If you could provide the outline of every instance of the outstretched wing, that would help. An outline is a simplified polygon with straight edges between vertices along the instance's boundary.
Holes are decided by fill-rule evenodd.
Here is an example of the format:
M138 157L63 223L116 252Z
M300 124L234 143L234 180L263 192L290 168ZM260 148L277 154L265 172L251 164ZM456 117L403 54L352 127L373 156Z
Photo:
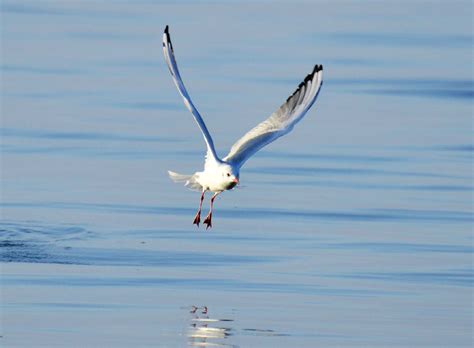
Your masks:
M316 65L311 73L300 84L294 93L288 98L284 104L267 119L259 124L247 133L233 145L228 155L223 160L230 163L235 166L241 167L247 160L250 157L266 145L272 142L278 138L290 132L298 121L300 121L316 100L322 85L322 65Z
M176 61L169 33L169 29L167 25L163 35L163 50L166 62L175 84L184 101L184 103L188 109L193 115L202 133L207 146L207 152L206 159L212 158L217 161L219 161L215 150L212 138L201 116L195 107L185 87L180 75Z

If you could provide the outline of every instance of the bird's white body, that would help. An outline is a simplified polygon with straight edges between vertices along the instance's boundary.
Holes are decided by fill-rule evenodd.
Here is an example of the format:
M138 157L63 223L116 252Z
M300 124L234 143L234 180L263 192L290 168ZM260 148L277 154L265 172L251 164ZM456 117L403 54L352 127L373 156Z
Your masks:
M215 193L219 193L223 191L231 189L236 186L238 182L239 176L238 170L234 170L232 166L224 162L220 163L216 162L209 165L208 164L203 172L195 172L196 180L202 187L203 191L210 191Z
M184 182L186 187L202 191L208 191L218 193L231 189L237 185L239 178L239 170L228 163L222 161L218 162L212 160L208 160L203 171L197 172L192 175L182 175L170 171L168 172L171 178L176 182Z
M209 227L211 226L212 210L213 202L216 196L223 191L233 189L239 182L240 168L250 157L263 147L291 131L295 125L300 121L316 100L322 85L322 65L316 65L313 70L279 109L247 133L233 145L228 155L221 159L217 156L212 138L201 116L193 104L181 78L174 55L173 49L167 26L163 35L163 50L166 61L174 82L183 99L186 106L192 114L202 133L207 146L207 151L204 170L190 175L184 175L169 171L170 178L176 182L183 182L187 187L202 191L199 209L194 220L195 224L199 225L202 204L205 192L210 191L214 193L211 202L210 211L204 222Z

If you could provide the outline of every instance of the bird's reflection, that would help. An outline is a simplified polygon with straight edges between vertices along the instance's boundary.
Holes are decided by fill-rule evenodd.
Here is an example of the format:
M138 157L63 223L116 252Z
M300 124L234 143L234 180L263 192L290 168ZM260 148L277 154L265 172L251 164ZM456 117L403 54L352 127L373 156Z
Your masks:
M207 306L198 307L193 305L190 310L191 317L190 324L187 335L188 337L188 346L193 347L237 347L228 341L229 337L233 335L233 328L230 326L234 319L222 319L212 318L209 312L210 312Z

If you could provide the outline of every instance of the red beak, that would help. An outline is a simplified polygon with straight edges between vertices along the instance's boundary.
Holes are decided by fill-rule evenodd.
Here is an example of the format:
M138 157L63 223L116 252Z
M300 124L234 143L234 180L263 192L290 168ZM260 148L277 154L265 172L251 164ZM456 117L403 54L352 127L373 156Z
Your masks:
M239 180L236 178L233 179L235 180L231 181L237 184L239 183Z

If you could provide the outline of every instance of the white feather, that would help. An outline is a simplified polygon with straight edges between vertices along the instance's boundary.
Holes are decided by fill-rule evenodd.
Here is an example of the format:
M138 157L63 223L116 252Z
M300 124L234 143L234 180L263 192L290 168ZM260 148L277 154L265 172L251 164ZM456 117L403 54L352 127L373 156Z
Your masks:
M323 69L321 65L316 65L312 73L308 75L293 94L287 100L284 104L267 119L259 124L247 133L234 144L229 153L223 160L239 168L255 153L266 145L291 131L296 123L300 121L315 101L322 85L322 73Z

